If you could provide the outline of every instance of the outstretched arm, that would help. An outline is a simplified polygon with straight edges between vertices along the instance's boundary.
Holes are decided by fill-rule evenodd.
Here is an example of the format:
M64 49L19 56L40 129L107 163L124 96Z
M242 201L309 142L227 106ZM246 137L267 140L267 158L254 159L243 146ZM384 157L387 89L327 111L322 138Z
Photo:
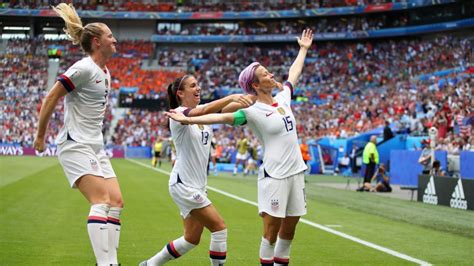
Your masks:
M234 95L229 95L225 97L211 102L205 106L192 109L187 115L191 117L204 115L213 113L224 112L232 112L242 108L250 107L256 100L250 95L236 94L232 94Z
M296 86L297 81L299 77L301 74L305 59L308 50L311 46L313 38L313 34L311 29L307 29L302 32L301 38L297 38L300 49L296 59L295 60L290 68L288 77L288 81L290 81L293 86Z
M232 125L234 122L234 113L210 114L200 116L188 117L181 113L170 110L169 112L165 112L165 115L170 118L174 120L183 124L208 124L206 125L213 124L228 124Z
M64 87L61 82L57 81L43 101L39 116L39 120L38 127L35 139L34 144L33 143L34 148L40 152L44 151L45 147L45 136L47 127L51 116L56 106L59 99L67 94L67 90Z

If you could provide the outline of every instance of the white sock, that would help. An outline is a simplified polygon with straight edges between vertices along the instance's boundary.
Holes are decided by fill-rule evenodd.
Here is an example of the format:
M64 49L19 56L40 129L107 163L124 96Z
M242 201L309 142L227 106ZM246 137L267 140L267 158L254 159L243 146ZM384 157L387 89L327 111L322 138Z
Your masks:
M274 252L275 245L271 245L269 241L263 237L262 238L260 248L260 262L262 266L273 266L273 262Z
M108 248L108 241L107 218L109 207L107 204L95 204L91 206L87 227L92 246L96 259L98 266L109 265Z
M147 265L156 266L160 266L169 261L178 258L183 255L196 246L196 245L190 243L185 240L183 236L169 243L159 252L154 256L147 261Z
M227 244L227 229L223 229L225 230L218 231L211 233L211 238L209 254L211 263L212 266L217 266L222 265L226 262Z
M234 167L233 174L237 174L237 172L238 168L236 167Z
M278 237L277 241L275 245L274 264L276 266L284 265L288 265L289 264L289 260L291 244L292 240L288 240L282 239Z
M119 246L120 230L121 230L120 215L123 208L117 207L110 207L108 214L107 224L108 230L108 248L109 258L110 264L118 264L117 255L117 251Z

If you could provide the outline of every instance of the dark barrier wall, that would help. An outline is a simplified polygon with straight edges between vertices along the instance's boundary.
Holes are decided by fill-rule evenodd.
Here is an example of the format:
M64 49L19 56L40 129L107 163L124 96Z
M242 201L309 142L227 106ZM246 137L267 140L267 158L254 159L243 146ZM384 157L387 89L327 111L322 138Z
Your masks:
M448 207L466 210L474 210L474 180L445 177L440 177L424 175L419 175L418 180L418 201L423 202L428 204L450 206Z
M418 162L419 156L420 158L421 151L392 150L390 157L390 175L392 184L396 184L408 186L418 186L418 176L422 171L422 166ZM440 161L443 169L447 169L447 151L435 151L435 158Z
M464 151L460 153L460 174L462 178L470 179L474 179L474 152L470 151Z

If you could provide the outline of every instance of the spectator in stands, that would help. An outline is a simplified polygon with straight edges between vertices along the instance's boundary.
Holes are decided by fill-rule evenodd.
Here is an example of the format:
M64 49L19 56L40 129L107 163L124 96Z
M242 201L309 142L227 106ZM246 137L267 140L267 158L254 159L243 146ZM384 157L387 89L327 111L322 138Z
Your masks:
M390 123L389 121L385 121L385 126L383 132L383 140L386 141L394 137L394 135L390 127Z
M445 176L445 171L442 169L441 164L439 160L435 160L432 165L432 168L429 173L430 176Z
M423 139L421 142L422 147L422 151L418 161L423 167L422 174L429 174L430 170L431 170L432 152L430 145L431 142L430 139Z
M367 183L370 185L371 180L375 172L376 165L379 163L379 156L376 145L377 141L377 137L374 135L370 137L370 140L366 145L363 152L363 163L365 164L366 168L364 176L363 186L362 186L356 190L360 191L364 191L367 190L363 188L365 188Z

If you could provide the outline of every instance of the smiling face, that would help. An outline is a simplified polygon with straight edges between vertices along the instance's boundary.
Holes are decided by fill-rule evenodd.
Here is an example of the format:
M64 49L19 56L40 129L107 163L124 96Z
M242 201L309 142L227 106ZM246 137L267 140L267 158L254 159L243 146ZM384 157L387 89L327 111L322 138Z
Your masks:
M187 77L181 82L180 90L177 91L177 97L179 97L181 104L181 105L194 108L195 107L200 103L200 97L201 89L195 77L191 75Z
M255 80L252 84L252 85L255 89L257 93L258 94L262 93L266 94L270 93L271 94L273 89L277 86L276 82L274 78L274 75L268 71L265 67L261 66L260 66L256 69L255 74Z
M97 47L100 52L107 57L111 57L115 52L116 54L116 46L117 40L116 40L108 26L102 23L101 27L103 31L102 35L98 39Z

